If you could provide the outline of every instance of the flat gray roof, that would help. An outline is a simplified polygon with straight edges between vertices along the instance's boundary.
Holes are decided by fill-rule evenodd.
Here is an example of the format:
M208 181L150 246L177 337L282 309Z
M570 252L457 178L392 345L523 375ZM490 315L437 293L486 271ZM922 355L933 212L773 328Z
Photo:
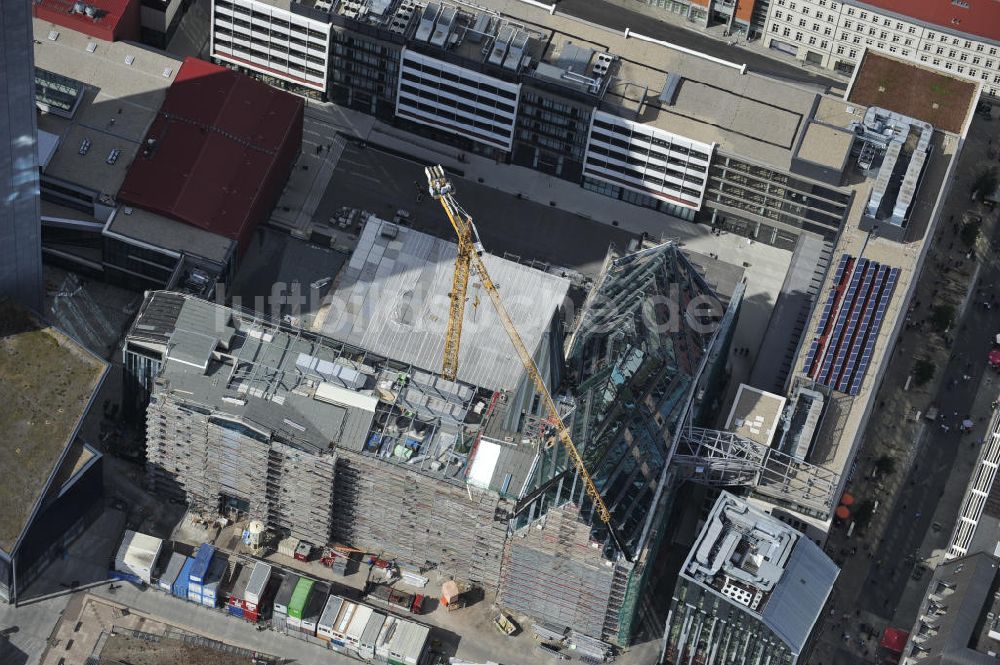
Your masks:
M732 52L737 60L730 66L707 56L691 53L685 49L635 37L626 38L623 33L556 12L551 15L544 9L516 0L478 0L476 4L543 29L551 36L542 59L546 64L555 64L566 42L601 53L607 53L620 57L616 68L609 69L607 89L601 109L613 112L612 105L625 107L621 116L699 141L716 144L723 150L782 168L789 168L796 138L803 129L814 105L819 89L750 72L742 73L737 51ZM682 78L672 105L658 99L671 72Z
M797 157L806 161L838 170L843 168L850 152L855 136L852 132L842 129L813 122L809 122L798 151Z
M337 278L326 316L316 318L323 334L436 373L441 367L457 245L405 227L400 227L373 216L365 225L353 254ZM458 379L481 387L510 390L518 387L526 373L476 273L471 274L469 281L460 349ZM485 253L482 258L526 347L536 356L546 343L554 318L566 299L570 284L567 279Z
M36 66L85 84L84 97L72 119L49 113L40 113L38 127L61 137L60 145L44 173L111 196L117 194L129 166L144 136L182 62L167 54L132 43L102 41L60 26L35 18L32 23L35 38L34 57ZM112 166L105 162L114 148L122 151ZM90 150L84 155L78 154L83 139L91 141ZM48 39L51 32L59 34L55 40Z
M765 446L771 446L786 401L785 397L764 391L742 383L738 390L726 423L726 429Z
M184 252L224 264L232 251L235 241L186 223L168 218L139 208L123 206L116 209L111 218L107 228L109 232L178 253Z

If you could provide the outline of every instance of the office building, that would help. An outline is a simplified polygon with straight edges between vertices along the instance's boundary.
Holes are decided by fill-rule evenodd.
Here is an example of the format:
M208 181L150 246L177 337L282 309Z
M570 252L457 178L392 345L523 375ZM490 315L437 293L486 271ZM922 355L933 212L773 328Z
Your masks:
M867 49L924 65L962 79L982 84L983 93L996 97L1000 94L1000 4L987 0L974 0L950 2L907 2L903 0L872 0L868 2L820 0L771 0L766 9L766 25L762 36L765 46L794 56L807 64L826 68L850 75Z
M666 630L666 662L672 665L691 662L796 664L806 662L816 622L823 612L839 570L817 545L785 524L724 491L716 502L683 565L675 588Z
M4 100L0 114L0 198L4 202L0 208L0 296L14 299L37 312L42 311L42 284L41 231L39 219L39 193L36 116L33 93L34 66L31 49L32 31L28 2L14 1L6 4L0 16L0 78Z
M10 300L0 299L0 398L5 406L0 412L0 425L5 437L0 456L0 600L13 603L24 598L27 588L103 508L101 455L77 435L105 377L108 365L59 331L43 324L32 314Z
M720 26L725 26L725 32L729 35L738 36L745 39L757 37L763 31L769 0L636 0L640 2L687 19L692 25L701 28Z
M850 136L827 137L814 121L821 94L747 71L744 67L636 35L629 36L521 3L444 1L418 4L411 0L268 3L262 0L216 0L213 4L212 59L300 93L334 101L465 150L567 179L585 188L684 219L705 222L790 250L802 232L816 233L830 243L836 238L852 198L839 177ZM830 166L824 147L830 143L841 162Z
M61 30L56 40L36 42L36 102L40 110L42 220L45 257L78 272L129 286L187 288L207 295L217 279L228 283L256 228L269 216L300 150L304 101L216 65L191 58L182 60L126 42L103 42L71 30ZM42 21L35 19L35 34L47 29Z

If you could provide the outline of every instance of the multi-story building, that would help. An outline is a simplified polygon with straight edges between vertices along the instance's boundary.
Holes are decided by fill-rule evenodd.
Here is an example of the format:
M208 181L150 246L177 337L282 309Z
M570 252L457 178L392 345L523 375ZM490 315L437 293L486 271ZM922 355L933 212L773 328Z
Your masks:
M821 0L772 0L768 7L763 39L766 46L794 56L805 63L851 74L865 49L881 52L947 72L958 77L982 83L983 92L995 97L1000 95L1000 3L977 0L946 2L906 2L902 0L872 0L868 2Z
M5 102L0 110L0 196L3 202L0 212L0 295L12 298L35 311L42 311L41 227L39 217L38 141L34 98L34 66L31 47L32 27L28 3L15 1L0 14L0 79Z
M1000 573L1000 559L991 551L977 553L941 562L935 570L919 609L918 615L902 653L901 665L918 665L922 663L975 663L981 665L997 665L1000 661Z
M542 171L580 184L584 188L688 220L710 223L789 250L802 232L817 233L830 243L837 237L852 196L838 177L824 178L801 166L820 94L747 71L743 67L639 36L629 36L522 3L394 0L386 1L287 2L279 8L262 0L215 0L213 7L213 59L298 92L333 100L470 152Z
M682 566L675 588L667 625L665 663L675 664L695 662L797 664L809 648L816 622L821 615L840 570L815 543L785 524L724 491L716 502Z
M694 25L703 28L722 25L730 35L742 35L748 38L756 37L763 29L769 0L636 0L655 8L661 9L685 18Z
M358 248L337 279L338 287L313 332L286 327L181 294L157 292L148 296L124 344L127 397L146 396L148 475L160 493L185 497L199 509L260 518L273 530L322 543L330 540L391 553L403 564L433 563L444 573L477 583L509 608L622 645L630 641L666 527L667 514L682 476L668 471L673 441L711 386L739 306L742 284L728 297L725 315L704 279L674 244L656 245L610 260L574 336L570 379L563 364L561 307L570 285L566 279L486 254L483 261L504 289L504 299L547 384L571 388L558 397L603 498L615 513L610 524L601 523L563 446L547 444L550 425L494 311L471 300L467 306L457 381L438 375L446 318L434 310L446 301L455 244L371 218L360 236ZM637 409L607 397L617 391L635 395ZM682 314L671 320L671 300Z

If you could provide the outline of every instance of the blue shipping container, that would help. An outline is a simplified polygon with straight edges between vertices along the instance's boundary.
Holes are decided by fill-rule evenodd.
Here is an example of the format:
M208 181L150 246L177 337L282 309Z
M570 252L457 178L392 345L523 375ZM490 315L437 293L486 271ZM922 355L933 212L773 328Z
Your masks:
M145 583L141 578L134 574L116 570L109 571L110 580L120 580L134 583L140 585L144 585Z
M191 568L194 560L190 557L187 557L183 566L172 588L172 595L186 600L188 595L188 582Z
M228 610L229 614L240 618L244 618L244 611L242 607L238 605L229 605Z
M215 550L214 546L207 544L201 544L195 554L194 562L189 574L189 580L193 582L203 583L208 572Z

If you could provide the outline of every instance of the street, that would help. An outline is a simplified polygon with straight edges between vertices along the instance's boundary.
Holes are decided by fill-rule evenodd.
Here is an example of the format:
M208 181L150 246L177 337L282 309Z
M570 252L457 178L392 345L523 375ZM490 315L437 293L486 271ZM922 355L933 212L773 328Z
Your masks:
M1000 263L991 247L997 242L997 215L969 202L970 183L987 158L988 137L995 135L995 124L977 119L972 125L933 244L882 385L874 415L867 428L850 489L859 505L878 506L868 525L860 524L850 536L846 524L833 527L825 549L842 569L811 660L812 665L870 663L879 634L887 625L910 631L929 580L952 532L1000 383L985 362L996 331L1000 328L1000 306L994 294L1000 282ZM980 236L973 249L962 234L965 210L984 218ZM924 386L914 378L918 361L930 362L934 375ZM955 318L945 331L934 315L942 308L953 308ZM925 416L931 407L938 409L938 420L930 421ZM962 432L962 422L968 418L974 423L971 431Z

